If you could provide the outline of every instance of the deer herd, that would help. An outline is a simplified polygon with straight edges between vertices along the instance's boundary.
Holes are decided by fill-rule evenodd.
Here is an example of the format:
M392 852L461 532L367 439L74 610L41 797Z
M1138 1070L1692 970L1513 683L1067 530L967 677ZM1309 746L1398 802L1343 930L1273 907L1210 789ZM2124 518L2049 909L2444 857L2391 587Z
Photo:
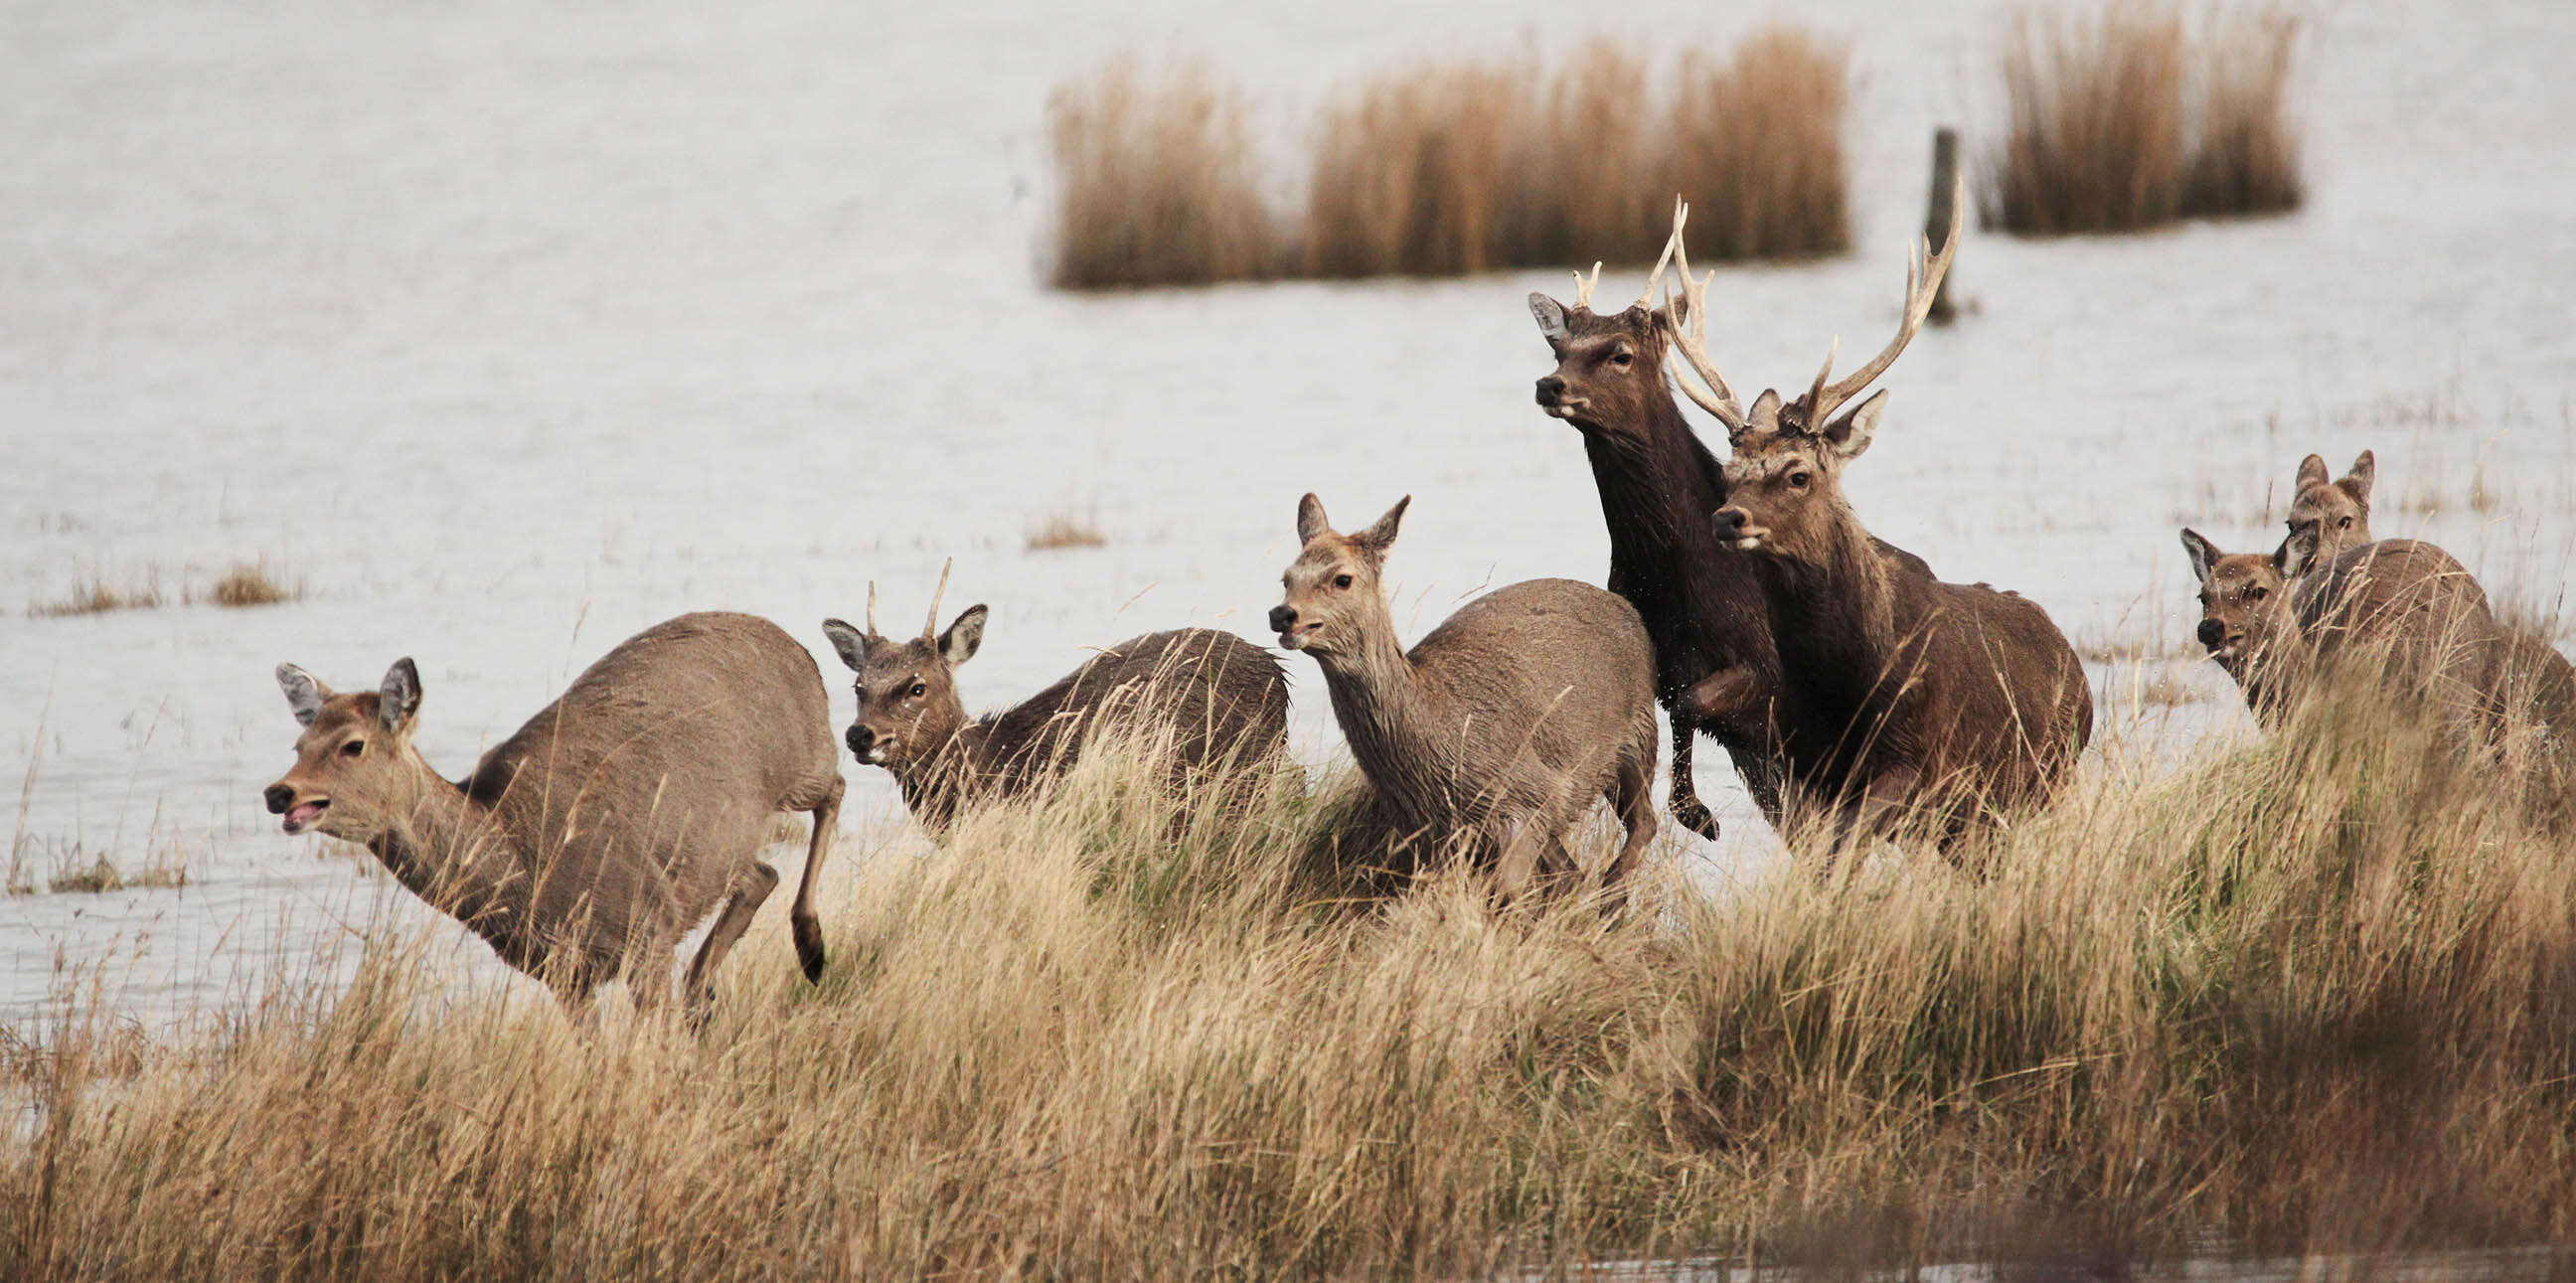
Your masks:
M1693 744L1704 733L1725 752L1763 816L1830 870L1835 854L1919 843L1970 869L1986 836L2064 789L2092 734L2094 708L2082 661L2043 609L2012 591L1940 580L1922 558L1872 536L1847 499L1842 476L1872 444L1888 395L1872 390L1922 326L1956 250L1965 191L1954 188L1947 243L1912 262L1897 334L1874 358L1836 379L1832 353L1803 391L1740 400L1704 347L1711 273L1694 280L1684 246L1685 206L1638 302L1600 313L1580 272L1572 306L1538 293L1528 303L1557 363L1535 388L1538 406L1580 432L1610 539L1607 589L1559 578L1514 583L1472 600L1406 650L1397 634L1382 576L1410 499L1360 530L1337 532L1312 493L1296 506L1297 553L1267 620L1283 649L1311 654L1368 791L1366 859L1415 868L1434 858L1486 870L1500 900L1597 883L1613 904L1655 836L1656 704L1669 714L1672 818L1711 838L1717 824L1693 788ZM774 624L748 615L700 612L657 624L618 645L456 782L439 775L412 745L423 689L411 659L397 661L374 690L337 694L291 664L276 675L301 729L293 768L264 793L288 834L312 830L366 846L400 882L581 1010L601 983L625 978L639 1007L667 999L670 953L713 914L683 987L691 1018L705 1018L715 971L780 880L759 858L776 811L809 811L813 827L790 921L804 975L819 981L827 959L812 897L844 792L823 680L810 652ZM2501 624L2474 578L2438 547L2370 534L2373 456L2336 480L2314 455L2301 465L2288 536L2274 552L2229 554L2183 530L2203 612L2197 635L2263 724L2279 726L2302 696L2360 673L2384 704L2425 711L2460 754L2491 754L2508 733L2532 734L2559 791L2576 788L2576 671L2546 640ZM826 619L821 631L855 677L856 714L842 738L855 760L886 769L925 828L944 834L971 808L1042 789L1110 735L1147 741L1168 761L1172 788L1243 779L1286 755L1288 688L1280 659L1224 630L1153 632L1099 652L1052 686L994 715L968 717L955 674L979 650L989 612L975 604L940 629L937 594L917 638L880 635L870 585L866 628ZM1605 800L1626 834L1602 867L1587 876L1570 835ZM1726 430L1727 456L1712 453L1680 411L1676 387Z

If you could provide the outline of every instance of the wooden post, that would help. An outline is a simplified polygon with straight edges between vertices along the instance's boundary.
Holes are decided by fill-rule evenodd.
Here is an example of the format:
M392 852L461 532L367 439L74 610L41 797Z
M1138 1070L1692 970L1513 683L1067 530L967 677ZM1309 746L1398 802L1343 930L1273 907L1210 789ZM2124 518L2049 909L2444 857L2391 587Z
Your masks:
M1958 174L1958 137L1955 128L1941 127L1935 131L1929 204L1924 234L1934 251L1946 242L1951 230L1951 197ZM1927 318L1934 324L1946 324L1954 319L1955 312L1950 300L1953 271L1941 283Z

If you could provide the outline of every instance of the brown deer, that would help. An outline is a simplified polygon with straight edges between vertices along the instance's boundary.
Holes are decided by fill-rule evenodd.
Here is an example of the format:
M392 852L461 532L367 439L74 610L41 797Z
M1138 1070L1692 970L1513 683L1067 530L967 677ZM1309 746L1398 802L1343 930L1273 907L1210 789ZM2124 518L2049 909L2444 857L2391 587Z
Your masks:
M1907 297L1897 334L1880 353L1843 380L1832 379L1832 352L1805 393L1788 402L1769 389L1745 409L1704 350L1705 282L1681 275L1691 326L1673 314L1674 345L1706 387L1680 386L1729 429L1731 453L1723 468L1725 502L1710 519L1715 543L1757 566L1787 686L1819 709L1837 710L1847 786L1811 800L1829 808L1844 843L1876 836L1904 820L1922 823L1943 850L1999 813L2045 803L2064 782L2090 737L2093 701L2079 658L2043 609L2024 598L1983 585L1949 584L1895 562L1870 536L1843 496L1842 471L1868 448L1887 398L1884 389L1842 409L1890 367L1919 331L1957 247L1964 187L1954 188L1951 233L1936 255L1927 246L1909 266Z
M827 958L812 898L844 791L829 730L828 698L811 655L771 622L748 615L698 612L657 624L615 647L455 784L439 776L412 745L423 690L412 659L397 660L376 690L335 694L297 666L280 665L276 677L302 730L295 767L263 794L289 834L312 830L366 846L407 889L480 934L509 965L547 982L570 1009L584 1010L595 986L624 976L639 1008L655 1007L670 991L666 959L685 934L714 911L717 920L686 973L691 1014L702 1020L712 996L712 976L780 879L757 858L773 811L810 811L814 828L790 923L805 976L819 980Z
M1470 601L1406 652L1397 640L1380 575L1410 496L1365 529L1346 535L1333 531L1318 498L1303 496L1296 516L1301 553L1283 575L1284 601L1269 613L1284 648L1311 653L1324 675L1337 720L1376 796L1379 821L1436 849L1453 847L1479 867L1491 868L1503 898L1515 899L1541 870L1554 879L1578 869L1564 838L1596 797L1608 800L1626 827L1626 842L1600 876L1605 891L1616 891L1654 836L1652 784L1656 745L1653 647L1635 609L1614 594L1570 580L1544 579L1512 584Z
M1196 628L1147 634L1105 649L1052 685L1009 709L970 720L955 682L955 669L978 653L989 611L980 603L962 612L944 632L933 635L948 573L945 567L920 637L899 643L878 633L872 583L866 629L828 618L821 627L856 678L857 712L845 738L856 759L893 774L911 811L933 830L945 830L970 805L1026 794L1071 770L1092 738L1106 731L1166 741L1176 787L1193 772L1246 768L1284 753L1288 699L1285 675L1276 657L1229 632Z
M2375 459L2371 450L2362 451L2345 477L2331 480L2323 458L2311 453L2301 462L2296 475L2296 490L2287 520L2291 530L2312 522L2319 530L2319 557L2330 558L2350 547L2372 542L2369 524L2370 497L2375 475Z
M1693 786L1693 744L1702 732L1718 740L1767 818L1778 826L1787 794L1835 795L1847 786L1839 709L1813 704L1800 689L1785 689L1766 598L1751 564L1721 555L1706 518L1725 502L1721 466L1684 420L1665 378L1678 302L1660 311L1651 304L1665 264L1659 263L1639 301L1619 311L1598 314L1589 307L1599 268L1589 282L1578 272L1573 306L1534 292L1527 301L1558 365L1536 384L1536 404L1581 433L1612 547L1607 586L1637 609L1654 644L1658 697L1671 712L1671 815L1684 827L1714 839L1718 826ZM1873 545L1909 573L1931 577L1921 559L1886 544ZM1678 252L1688 208L1678 202L1665 262ZM1715 673L1724 691L1691 688Z
M2257 718L2274 725L2323 680L2339 686L2356 677L2392 691L2433 718L2464 751L2490 741L2499 728L2496 689L2506 641L2475 578L2442 548L2415 540L2376 540L2321 559L2322 533L2314 522L2300 525L2271 556L2223 555L2204 537L2185 529L2182 539L2200 584L2204 613L2198 637L2238 682Z

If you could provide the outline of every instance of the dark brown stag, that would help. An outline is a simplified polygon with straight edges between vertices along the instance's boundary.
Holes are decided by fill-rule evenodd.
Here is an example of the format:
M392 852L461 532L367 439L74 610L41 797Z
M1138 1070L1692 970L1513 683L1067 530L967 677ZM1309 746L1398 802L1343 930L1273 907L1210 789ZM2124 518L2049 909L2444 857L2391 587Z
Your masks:
M969 804L1026 793L1070 770L1096 736L1108 733L1134 737L1169 755L1177 786L1193 771L1246 768L1284 752L1288 696L1283 668L1273 655L1229 632L1195 628L1147 634L1104 649L1048 688L999 713L969 719L955 684L955 669L978 651L989 610L982 603L969 608L936 635L937 594L919 638L898 642L877 633L872 584L866 630L829 618L822 628L856 678L857 714L845 737L854 757L894 774L910 809L931 829L945 829Z
M1725 502L1711 519L1714 542L1756 566L1781 663L1781 685L1806 707L1835 712L1846 787L1809 800L1828 809L1844 841L1870 837L1899 824L1921 825L1944 847L1999 814L2042 803L2064 782L2090 736L2093 701L2080 661L2043 609L2014 593L1940 581L1886 557L1849 506L1840 483L1844 469L1867 449L1887 400L1884 389L1853 403L1900 356L1922 325L1957 246L1963 190L1954 188L1952 232L1938 254L1910 263L1905 310L1895 339L1848 378L1833 380L1831 351L1808 390L1790 401L1767 389L1745 409L1704 350L1706 285L1681 272L1690 321L1670 320L1676 348L1707 386L1682 388L1729 429L1731 456L1724 466ZM1702 706L1716 709L1759 688L1721 674L1703 686Z
M1665 267L1659 264L1642 297L1623 310L1602 315L1589 307L1593 284L1579 274L1572 308L1536 292L1527 301L1558 362L1555 371L1537 382L1537 404L1581 432L1612 547L1607 587L1637 608L1654 646L1657 696L1670 712L1673 771L1669 808L1677 822L1705 836L1715 837L1717 825L1693 787L1693 744L1700 732L1722 745L1766 817L1779 826L1789 794L1834 795L1847 786L1836 713L1780 686L1781 662L1763 589L1749 563L1721 555L1706 518L1725 502L1721 465L1683 419L1665 378L1675 316L1650 304ZM1715 673L1731 684L1721 708L1705 709L1686 698L1693 685ZM1910 553L1879 543L1879 553L1927 578L1930 569ZM1678 206L1668 255L1677 251L1687 208Z

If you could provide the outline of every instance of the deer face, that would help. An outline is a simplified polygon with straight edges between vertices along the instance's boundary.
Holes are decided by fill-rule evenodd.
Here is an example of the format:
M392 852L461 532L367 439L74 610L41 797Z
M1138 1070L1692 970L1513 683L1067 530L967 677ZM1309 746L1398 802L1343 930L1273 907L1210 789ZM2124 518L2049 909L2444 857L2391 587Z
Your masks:
M1604 317L1580 305L1570 311L1546 294L1531 293L1529 305L1558 360L1556 371L1536 382L1536 402L1546 413L1588 433L1631 433L1671 397L1664 380L1663 361L1668 341L1664 316L1640 305Z
M2372 541L2369 526L2369 499L2375 475L2375 461L2372 451L2361 452L2346 477L2329 481L2323 458L2311 453L2302 463L2297 474L2297 494L2288 513L2288 525L2293 531L2311 523L2319 531L2319 555L2326 556Z
M962 612L943 634L896 642L834 618L822 625L844 663L855 673L856 715L844 738L858 761L898 772L941 751L965 724L966 718L953 678L954 669L977 653L989 611L980 603Z
M269 812L283 816L282 827L290 835L311 830L352 842L370 843L408 815L419 797L420 780L427 767L419 763L410 743L421 696L417 669L408 657L393 664L377 691L337 695L294 664L280 665L275 674L302 731L295 744L296 765L262 793Z
M2273 648L2292 630L2288 582L2304 571L2317 550L2317 529L2311 524L2293 532L2273 554L2224 554L2207 538L2187 528L2182 531L2182 541L2198 582L2202 617L2195 633L2213 660L2240 678L2249 665Z
M1843 468L1869 447L1884 400L1884 392L1873 395L1820 430L1808 430L1801 403L1782 404L1775 392L1766 391L1747 414L1745 426L1732 435L1730 457L1724 466L1727 503L1712 516L1713 533L1722 549L1764 553L1817 564L1829 559L1836 528L1850 517L1839 482Z
M1410 500L1407 495L1369 528L1346 536L1332 530L1318 498L1310 492L1300 500L1297 530L1304 547L1282 577L1285 600L1268 615L1283 648L1332 655L1355 654L1373 629L1384 627L1386 611L1380 581L1380 569Z

